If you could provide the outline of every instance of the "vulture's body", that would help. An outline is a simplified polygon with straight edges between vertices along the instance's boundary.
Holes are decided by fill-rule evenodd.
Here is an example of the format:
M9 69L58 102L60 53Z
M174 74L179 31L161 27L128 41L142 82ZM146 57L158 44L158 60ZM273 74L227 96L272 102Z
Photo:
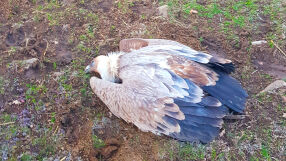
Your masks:
M244 111L247 94L243 89L238 81L228 75L234 68L230 60L216 57L196 51L186 46L174 41L158 39L125 39L120 42L120 52L112 53L107 56L98 56L94 61L87 69L100 73L102 79L92 77L90 81L91 87L94 92L107 106L114 115L136 125L142 131L148 131L158 134L164 134L183 141L200 141L206 143L214 139L219 133L223 123L223 117L229 113L229 109L236 112L241 113Z

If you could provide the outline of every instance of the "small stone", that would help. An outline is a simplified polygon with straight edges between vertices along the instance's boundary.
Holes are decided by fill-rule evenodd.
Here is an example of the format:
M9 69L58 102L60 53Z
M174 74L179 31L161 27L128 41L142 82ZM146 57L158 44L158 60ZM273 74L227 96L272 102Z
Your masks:
M269 85L263 90L259 93L262 93L267 92L271 92L276 89L283 87L286 87L286 82L282 80L277 80L275 81Z
M264 40L260 40L258 41L254 41L250 43L253 45L257 45L266 44L268 42Z
M281 117L286 118L286 113L283 113L283 116Z
M196 10L191 9L190 12L190 14L197 14L199 12Z
M39 63L39 59L37 58L30 58L32 59L22 60L18 60L12 61L12 62L10 67L14 69L18 69L19 71L23 71L28 70L28 69L37 67Z
M157 8L158 10L159 15L163 17L168 18L168 5L165 5L161 6Z
M282 100L285 104L286 102L286 96L280 96L282 97Z
M13 104L18 105L22 103L18 100L14 100L13 103Z
M33 59L24 60L23 62L25 70L26 69L28 69L32 67L33 68L34 68L38 65L39 61L39 59L37 58L31 58Z

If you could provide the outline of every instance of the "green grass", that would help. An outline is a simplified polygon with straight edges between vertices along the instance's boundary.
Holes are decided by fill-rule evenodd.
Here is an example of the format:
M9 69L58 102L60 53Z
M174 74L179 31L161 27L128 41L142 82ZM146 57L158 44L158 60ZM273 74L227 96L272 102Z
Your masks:
M38 97L43 96L47 93L48 88L44 85L27 84L26 85L27 89L28 88L26 91L25 96L28 104L31 103L35 105L36 106L41 106L42 104L41 100L37 100Z
M181 159L184 160L201 160L205 158L206 152L205 146L201 145L199 145L195 147L195 146L191 144L187 144L182 147L180 147L179 152L178 154Z
M105 145L104 141L99 138L95 135L92 136L93 146L98 149L99 148L101 148L105 146Z
M273 25L274 30L270 31L265 38L269 40L273 40L279 44L284 43L280 38L284 31L283 30L283 21L286 17L286 14L282 14L286 12L286 8L281 6L283 0L273 0L269 1L263 0L263 2L256 0L233 0L222 2L215 0L210 0L205 3L207 4L201 4L194 0L165 0L160 2L161 5L166 4L170 7L169 14L171 19L175 19L177 14L180 12L184 13L183 17L189 19L191 9L192 10L197 10L198 12L197 16L208 19L209 25L215 24L219 24L221 31L226 35L228 39L233 40L238 34L236 30L241 29L252 30L258 27L259 23L256 22L261 19L260 14L270 18ZM252 31L256 33L256 30Z
M162 145L160 145L159 154L162 159L177 160L187 161L192 160L203 160L206 156L207 153L206 146L199 144L188 144L190 143L185 144L181 144L173 140L174 141L170 141ZM215 150L212 152L212 156L217 158L218 157Z
M23 161L31 161L32 160L32 156L28 154L24 153L26 154L23 154L20 160Z
M4 94L5 90L4 86L5 84L4 79L1 75L0 77L0 94Z

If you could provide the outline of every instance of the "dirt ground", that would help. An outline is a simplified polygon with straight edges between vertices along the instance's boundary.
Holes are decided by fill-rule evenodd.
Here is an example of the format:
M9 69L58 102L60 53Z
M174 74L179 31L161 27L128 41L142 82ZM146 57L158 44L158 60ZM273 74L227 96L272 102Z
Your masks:
M5 160L117 160L123 161L164 160L286 160L286 119L286 88L281 88L271 93L259 94L266 86L278 79L286 79L286 56L281 52L286 51L285 32L282 32L281 43L269 44L251 45L251 41L266 40L266 36L275 31L270 16L265 15L255 21L256 28L245 28L233 27L230 32L235 34L236 38L229 38L227 34L221 31L221 27L217 24L219 17L213 17L212 21L208 18L194 14L185 15L181 12L172 10L171 1L135 0L131 1L95 0L52 0L48 1L40 0L1 0L0 5L0 122L0 159ZM104 104L92 92L89 86L90 75L84 74L84 69L95 56L118 50L118 43L121 39L133 37L152 38L161 38L175 40L198 50L228 58L235 63L236 71L232 75L241 82L249 94L246 110L246 118L241 120L226 120L220 137L206 145L197 145L182 143L165 136L156 136L150 133L141 132L136 127L121 120L112 115ZM170 13L168 19L160 16L157 8L164 4L168 4ZM206 5L207 1L197 1L201 5Z

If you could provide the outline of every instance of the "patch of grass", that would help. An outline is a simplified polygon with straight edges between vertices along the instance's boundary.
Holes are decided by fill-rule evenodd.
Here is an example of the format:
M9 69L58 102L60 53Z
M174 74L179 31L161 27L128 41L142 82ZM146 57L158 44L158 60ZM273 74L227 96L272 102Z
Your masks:
M50 26L59 25L59 22L57 18L58 18L58 14L57 16L56 13L52 14L53 13L46 13L46 17L49 22L49 24Z
M35 157L36 160L44 160L44 158L46 158L55 154L57 149L57 145L58 139L57 141L57 136L52 135L53 131L52 132L52 128L43 128L38 125L38 132L39 130L38 137L36 137L32 138L31 142L30 146L31 145L33 149L36 149L36 153L37 155Z
M53 62L53 69L56 70L57 68L57 63L55 62Z
M20 160L23 161L31 161L33 157L29 154L25 153L21 156Z
M183 160L201 160L205 158L206 152L205 146L201 145L199 145L195 147L195 146L191 144L187 144L185 145L179 149L179 153L178 153L180 158Z
M241 29L251 30L257 28L259 24L258 22L261 18L262 13L266 17L270 17L274 29L268 33L268 39L275 40L281 45L282 41L281 37L284 31L283 30L283 21L286 17L285 13L286 9L285 7L282 7L282 0L272 0L268 1L264 0L262 2L255 0L237 0L225 1L221 2L216 0L205 1L205 3L200 3L195 0L184 1L176 0L166 0L160 2L160 5L167 4L169 7L169 14L171 19L175 19L177 14L183 12L183 17L188 19L190 14L190 10L194 10L198 11L198 16L202 17L207 19L209 23L214 23L219 25L221 29L228 37L228 39L232 40L231 34L237 35L236 30Z
M1 138L5 138L5 140L10 140L10 139L15 137L15 135L16 137L18 133L18 129L19 127L14 123L13 124L2 126L1 126L0 130L0 134ZM5 123L14 122L18 119L16 117L6 113L5 113L1 115L0 116L0 122L3 123Z
M56 120L56 116L55 118L56 114L57 113L53 112L51 114L51 120L50 118L51 123L53 123L54 124Z
M93 146L98 149L99 148L101 148L105 146L105 145L104 141L99 138L95 135L92 136Z
M0 94L4 94L5 90L4 86L5 84L4 79L1 75L0 77Z
M272 80L272 76L268 74L261 74L260 76L265 79Z
M40 110L42 108L43 104L42 100L38 98L45 96L45 93L46 95L48 89L44 86L46 85L38 85L30 84L26 84L27 89L28 88L25 94L25 97L27 101L27 104L32 104L36 110Z
M76 50L79 52L83 52L89 54L87 53L91 53L92 49L84 45L86 44L82 41L76 46Z
M127 0L121 0L123 1L118 1L117 4L117 8L119 9L124 13L129 13L130 11L129 7L135 6L133 5L135 4L131 1Z
M206 151L207 153L206 146L205 146L201 144L191 144L187 143L182 145L178 142L174 140L173 140L163 145L160 146L163 148L159 149L160 158L161 157L162 159L175 160L180 160L184 161L195 160L204 160L206 157ZM212 153L212 157L218 158L217 157L217 155L215 149Z
M263 157L265 159L269 161L270 159L271 161L271 156L269 150L266 146L262 145L262 147L260 153Z

